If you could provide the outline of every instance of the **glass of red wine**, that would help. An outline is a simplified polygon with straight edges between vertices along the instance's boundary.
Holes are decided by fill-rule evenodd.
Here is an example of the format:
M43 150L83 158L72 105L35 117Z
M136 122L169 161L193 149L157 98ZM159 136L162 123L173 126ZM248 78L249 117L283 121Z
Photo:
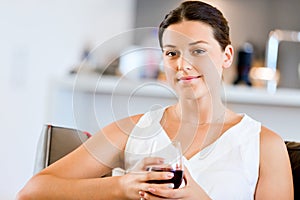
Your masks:
M164 180L152 180L147 182L150 183L154 183L158 184L169 183L173 183L174 185L173 189L175 189L179 188L182 182L183 178L183 159L181 147L180 142L176 141L174 141L168 145L160 150L156 150L155 145L152 146L151 151L151 156L154 157L160 157L164 159L164 163L163 164L155 165L151 165L147 167L147 171L164 172L170 172L174 173L174 174L173 178Z

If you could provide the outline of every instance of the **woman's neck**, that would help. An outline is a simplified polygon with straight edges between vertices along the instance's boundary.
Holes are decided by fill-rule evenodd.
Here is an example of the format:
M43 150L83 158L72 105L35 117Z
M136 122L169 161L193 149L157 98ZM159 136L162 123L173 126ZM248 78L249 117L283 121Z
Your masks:
M219 123L223 121L224 121L226 109L221 100L222 99L216 99L208 98L210 99L202 100L194 100L180 99L180 101L175 105L174 109L174 113L177 118L183 123L189 123L199 125L215 123Z

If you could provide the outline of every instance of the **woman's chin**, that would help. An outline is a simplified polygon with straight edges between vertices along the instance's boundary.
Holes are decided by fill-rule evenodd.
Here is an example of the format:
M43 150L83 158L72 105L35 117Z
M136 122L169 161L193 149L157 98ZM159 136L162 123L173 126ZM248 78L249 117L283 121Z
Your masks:
M193 100L198 100L206 96L207 96L207 91L206 89L198 90L194 90L190 88L185 90L180 90L179 94L178 92L178 96L180 99Z

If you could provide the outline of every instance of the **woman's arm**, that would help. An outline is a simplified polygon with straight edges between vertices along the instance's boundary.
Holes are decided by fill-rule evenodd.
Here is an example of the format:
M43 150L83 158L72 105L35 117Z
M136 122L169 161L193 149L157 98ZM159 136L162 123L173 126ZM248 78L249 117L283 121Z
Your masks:
M75 199L75 197L79 199L104 199L118 195L111 190L109 185L116 185L118 182L117 177L112 177L105 179L94 177L101 177L103 171L110 171L91 156L83 147L79 147L79 148L63 159L56 162L30 179L23 189L19 193L17 199L23 200L32 199ZM79 155L84 156L81 159ZM75 157L76 161L72 161Z
M293 186L292 173L288 154L286 146L282 138L270 130L264 127L262 127L260 138L260 166L259 177L257 186L256 190L255 199L260 200L270 200L278 199L293 200Z
M119 160L123 153L128 136L140 116L136 116L134 117L125 119L114 123L106 127L92 137L77 149L58 161L54 163L30 179L23 189L18 194L18 199L74 199L74 197L81 199L124 199L122 192L122 188L120 184L122 184L121 177L113 177L99 178L102 176L110 172L112 168L117 166Z

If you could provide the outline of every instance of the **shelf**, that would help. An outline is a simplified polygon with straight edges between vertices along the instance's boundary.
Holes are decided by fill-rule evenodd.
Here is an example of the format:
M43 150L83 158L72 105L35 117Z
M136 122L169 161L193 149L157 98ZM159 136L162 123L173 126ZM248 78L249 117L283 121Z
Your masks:
M72 90L77 92L104 93L112 93L122 95L128 95L133 94L141 96L147 96L165 98L176 98L174 91L168 86L165 83L154 80L141 80L135 81L126 79L121 77L113 76L80 75L80 76L71 75L60 78L57 78L52 81L61 88ZM223 100L229 103L231 102L245 104L252 104L273 105L293 107L300 107L300 90L292 89L279 88L275 94L270 94L263 88L256 88L244 86L239 86L225 85L224 88Z

